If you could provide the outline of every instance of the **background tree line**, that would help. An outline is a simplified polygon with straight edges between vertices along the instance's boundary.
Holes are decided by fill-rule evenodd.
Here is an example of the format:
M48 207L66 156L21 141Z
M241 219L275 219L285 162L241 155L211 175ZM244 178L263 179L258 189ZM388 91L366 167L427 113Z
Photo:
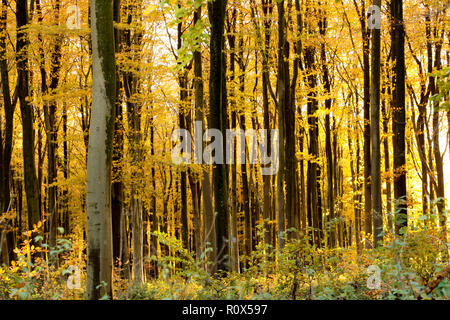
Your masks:
M147 1L141 0L77 1L81 14L81 27L73 30L67 26L69 0L1 1L0 21L0 65L2 101L0 147L1 260L7 265L15 258L14 248L26 237L22 232L33 229L33 240L37 234L52 248L62 236L78 241L79 265L87 264L89 297L101 297L97 285L104 280L107 284L102 290L112 297L113 264L116 273L138 285L161 274L160 259L178 254L161 240L162 233L175 238L213 273L220 271L239 272L248 267L262 242L265 254L284 248L288 240L305 239L316 248L354 247L358 254L404 234L413 225L426 225L447 243L446 179L450 159L444 159L450 140L449 96L435 72L448 70L450 62L448 12L439 1L365 1L267 0L229 1L223 0ZM279 174L262 177L259 164L174 165L169 155L175 142L170 139L173 129L184 128L194 134L194 121L203 121L204 128L279 129ZM382 9L381 29L369 29L366 12L372 3ZM184 267L174 262L175 269Z

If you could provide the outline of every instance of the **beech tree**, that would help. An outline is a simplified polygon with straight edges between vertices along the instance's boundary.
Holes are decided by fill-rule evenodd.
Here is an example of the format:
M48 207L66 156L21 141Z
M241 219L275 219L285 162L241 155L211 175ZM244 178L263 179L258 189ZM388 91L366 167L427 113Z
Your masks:
M208 3L208 12L211 25L210 46L210 85L209 83L210 96L209 100L210 114L209 127L224 132L225 126L224 112L222 111L227 107L223 104L224 86L223 56L222 51L224 46L225 13L227 0L215 0ZM217 270L230 270L228 250L229 243L228 234L228 224L229 219L228 214L228 201L226 179L226 165L215 163L213 169L214 210L216 217L215 228L216 230ZM215 151L224 153L224 149Z
M94 0L91 4L91 22L93 77L93 93L91 117L89 131L89 143L87 169L87 237L88 253L87 276L87 291L88 299L98 299L104 295L112 296L112 243L111 188L112 142L114 133L115 89L115 59L113 13L113 2Z
M13 149L12 142L13 144L14 116L14 111L17 100L13 101L10 92L10 83L8 71L8 63L6 55L6 38L7 16L7 5L6 0L3 0L1 4L0 29L0 70L1 76L5 124L4 129L4 136L0 135L0 174L2 178L0 182L0 211L7 213L11 210L11 194L10 181L11 161ZM6 225L6 230L2 230L0 237L0 250L2 254L0 258L3 263L8 264L12 261L13 257L14 241L14 236L12 232L8 232L8 228L12 221L8 218Z
M406 117L405 94L405 78L406 76L404 50L405 40L403 14L403 0L392 0L390 9L391 11L391 44L394 69L393 94L392 100L393 102L393 119L392 123L393 139L394 161L394 183L395 213L395 224L396 232L399 234L402 228L407 226L407 208L406 169L406 153L405 130Z
M30 93L29 88L29 72L27 67L28 63L27 48L29 44L28 36L26 30L28 23L29 16L28 9L28 2L24 1L16 1L17 42L16 47L17 54L16 59L17 63L18 89L17 93L20 106L22 121L23 143L23 154L24 174L25 190L27 202L28 222L28 228L32 231L33 225L37 225L41 218L39 200L38 183L36 173L34 150L35 132L33 127L34 119L34 114L32 106L29 101L29 97Z
M380 137L380 69L381 41L380 29L374 28L372 31L372 50L371 73L371 103L370 107L371 111L371 162L371 188L373 229L374 247L378 247L383 238L382 234L383 230L382 202L381 195L381 174L380 170L381 162ZM381 0L374 0L373 5L381 8Z

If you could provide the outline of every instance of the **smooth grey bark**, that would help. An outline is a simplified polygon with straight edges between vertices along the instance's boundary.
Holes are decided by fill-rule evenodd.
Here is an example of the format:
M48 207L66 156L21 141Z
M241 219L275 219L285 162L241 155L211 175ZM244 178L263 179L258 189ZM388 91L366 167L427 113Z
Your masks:
M91 119L90 123L87 168L87 249L88 253L87 274L87 299L98 299L105 295L112 297L112 273L113 263L112 259L111 192L112 142L114 131L114 123L116 74L113 19L113 1L92 0L90 5L91 19L91 31L93 55L93 89Z

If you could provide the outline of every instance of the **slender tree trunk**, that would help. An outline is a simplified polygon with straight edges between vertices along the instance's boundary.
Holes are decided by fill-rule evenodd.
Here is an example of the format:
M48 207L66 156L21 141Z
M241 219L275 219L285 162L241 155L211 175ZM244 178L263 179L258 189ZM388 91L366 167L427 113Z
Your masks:
M0 62L1 88L3 99L5 125L4 134L4 141L0 146L1 155L0 159L1 163L0 196L0 212L3 213L9 212L11 208L11 199L10 180L11 160L13 148L12 146L13 140L13 132L14 126L13 121L15 105L11 99L6 51L7 2L6 0L2 0L0 22ZM14 256L13 248L14 249L11 239L12 234L10 232L5 234L2 230L1 236L4 241L4 246L0 247L0 251L8 254L6 259L1 262L8 265ZM7 221L6 226L11 222Z
M392 185L391 181L392 179L391 175L390 162L389 137L389 131L388 126L389 118L388 114L386 110L386 102L387 101L383 100L381 109L383 120L383 129L384 137L383 141L384 157L386 189L386 210L388 215L388 226L389 230L393 230L393 222L391 217L392 211Z
M301 210L299 207L299 202L298 160L296 154L296 92L299 75L299 69L303 69L301 60L303 23L302 18L300 4L300 0L295 0L295 10L296 22L294 34L297 39L293 44L295 57L293 63L292 79L286 78L290 81L289 88L289 103L286 110L286 157L286 196L286 208L289 213L288 227L296 230L295 234L292 232L288 235L292 238L298 238L301 224ZM285 59L288 60L289 54L289 46L287 46L287 53ZM291 8L292 5L290 1L287 7ZM289 63L287 63L287 68L289 71Z
M209 167L206 166L203 171L201 183L202 187L201 191L202 195L203 211L203 235L204 243L201 250L205 251L208 243L210 244L207 246L214 250L207 252L206 257L207 261L215 261L216 255L216 234L215 219L213 209L213 202ZM200 50L196 50L193 55L194 65L194 72L195 80L194 78L195 102L195 115L196 121L201 121L202 123L201 132L204 132L205 127L204 118L204 90L202 64L202 56ZM208 264L208 273L215 273L215 268L214 264ZM197 20L201 15L201 7L197 9L196 14ZM203 159L203 154L201 154L202 159Z
M67 104L64 103L63 106L62 116L63 128L63 172L64 180L68 182L69 176L69 156L68 151L69 153L68 146L68 129L67 122L68 124L67 109ZM67 237L71 232L70 227L71 227L69 213L69 199L68 188L69 187L65 186L62 192L62 224L64 229L64 233Z
M230 80L232 86L229 91L231 119L231 129L237 129L237 116L235 90L235 85L234 85L236 77L235 65L236 57L236 29L237 9L234 7L231 18L228 18L228 40L230 51L230 58L229 69L231 73ZM231 246L232 272L239 272L239 246L237 220L237 167L234 163L231 167L231 215ZM233 154L236 154L237 150L236 143L234 146Z
M395 208L396 216L395 221L396 229L396 233L399 234L402 228L407 226L407 200L406 177L406 157L405 134L406 119L405 104L405 81L406 73L405 66L404 43L405 33L403 19L403 5L402 0L391 0L391 40L392 54L394 66L393 97L393 143L394 165L394 196L396 204Z
M306 79L308 88L307 112L309 129L309 141L308 152L313 160L308 162L307 175L307 212L309 228L313 228L310 233L310 242L319 247L322 245L322 222L321 201L320 178L320 166L316 160L319 155L318 145L319 133L318 118L316 112L318 108L317 95L315 91L317 86L317 79L314 73L315 65L315 48L309 44L305 49L304 54L305 68L308 75ZM310 34L312 31L311 26L307 26Z
M183 168L180 174L180 178L181 208L181 238L183 245L185 249L189 250L189 238L188 219L187 196L187 173ZM178 79L180 91L180 104L178 117L179 125L179 129L187 129L187 121L186 117L188 100L188 94L187 90L188 82L187 76L188 76L186 69L184 67L178 71ZM178 34L178 50L182 49L183 23L184 22L180 21L177 26ZM178 5L180 9L180 4L178 4Z
M445 189L444 176L443 157L440 150L440 120L439 109L435 103L433 103L432 121L433 127L433 151L435 160L437 179L436 195L437 199L436 203L439 215L439 223L441 231L441 236L443 241L446 242L447 238L447 219L445 209ZM442 68L441 61L441 53L442 45L438 42L435 47L435 68L438 70ZM431 81L431 94L433 95L438 93L439 89L436 85L433 78ZM437 32L435 32L435 36L437 36Z
M332 102L330 97L325 100L325 107L327 112L325 116L325 144L327 163L327 198L329 210L329 221L331 221L330 228L330 246L335 247L337 243L337 232L334 220L335 218L334 189L333 187L334 167L333 155L331 143L331 127L330 120L331 104ZM327 19L324 15L319 22L320 32L321 36L323 37L321 45L321 55L322 73L325 95L329 96L331 88L326 58L325 39L327 24Z
M113 249L113 259L114 263L118 262L120 267L123 267L123 261L120 254L121 238L121 216L123 213L123 197L124 199L123 188L124 188L122 178L123 172L122 168L123 154L123 144L124 140L123 131L123 116L122 103L120 95L121 84L120 80L119 71L116 67L116 92L115 115L113 154L112 192L111 196L112 206L112 227ZM120 23L120 0L113 0L114 20L116 23ZM114 31L115 49L116 54L120 52L121 40L120 31L116 27Z
M372 233L372 223L371 192L370 178L371 170L370 138L370 57L369 59L370 51L370 33L367 27L366 21L366 3L364 0L362 3L361 11L358 11L357 1L353 1L354 3L360 19L361 30L363 45L363 63L362 67L363 69L363 105L364 109L363 144L364 174L364 217L366 238L365 242L365 246L367 249L371 248L371 244L368 238Z
M372 229L371 186L371 180L370 176L371 170L370 138L370 75L369 52L370 48L369 41L369 32L365 31L363 34L363 53L364 75L364 97L363 101L364 107L364 144L363 148L364 158L364 215L366 239L365 246L367 249L371 247L371 243L366 238L373 233Z
M374 233L373 238L374 240L373 245L375 249L380 245L383 240L383 225L382 208L381 185L381 159L380 136L380 68L381 40L380 29L372 29L372 59L371 64L372 68L371 73L371 106L370 104L371 114L370 126L371 134L371 187L373 231ZM381 8L381 0L374 0L373 4Z
M155 174L156 174L155 166L152 166L151 170L152 184L152 188L153 194L151 198L151 210L152 214L151 227L152 232L159 232L159 219L157 211L156 194L157 194ZM155 157L155 135L154 118L152 118L150 130L151 157ZM155 252L152 254L158 256L159 252L158 247L158 240L157 236L153 235L151 239L152 239L151 243L153 251ZM155 279L159 276L158 264L156 260L153 265L154 271L154 277Z
M47 125L47 159L48 181L49 186L48 191L48 208L50 216L49 233L49 245L52 247L56 246L57 228L59 223L58 202L57 195L58 197L57 178L57 149L58 145L57 136L57 124L56 113L57 105L55 100L48 105ZM59 81L59 73L61 66L61 43L62 39L59 35L55 41L51 59L50 79L49 92L51 94L57 89ZM60 2L58 0L54 6L55 18L58 22L60 10Z
M26 1L16 1L17 40L16 49L17 55L16 55L18 78L18 95L22 119L23 137L23 148L24 171L25 189L27 202L28 222L28 227L31 231L41 218L41 214L39 206L39 196L35 165L34 148L33 109L28 99L29 95L29 77L27 51L27 47L29 42L25 28L28 23L28 10Z
M208 3L209 18L211 25L210 56L210 128L218 129L222 132L224 131L225 119L223 119L223 110L225 107L223 104L223 95L225 94L223 84L224 77L223 74L223 57L222 52L224 45L224 25L226 6L227 0L217 0ZM226 166L223 164L215 164L213 168L214 202L214 209L217 216L216 224L217 268L218 271L226 271L230 269L228 253L228 201L226 181Z
M294 61L291 80L289 65L290 47L287 37L288 24L290 23L289 18L292 4L289 0L287 5L289 9L284 22L282 39L284 42L282 46L283 72L285 96L284 103L280 103L280 107L284 109L284 118L285 122L284 133L285 142L284 146L285 150L285 183L286 189L285 206L285 215L288 229L298 229L298 225L299 219L296 208L297 192L297 161L295 151L296 144L295 135L295 92L298 76L298 57ZM290 231L287 235L290 240L298 235ZM301 36L301 21L296 34L300 38ZM296 54L299 57L299 47L295 44Z
M267 141L271 141L270 130L270 124L269 97L268 88L270 79L269 78L269 56L271 41L271 21L269 15L271 16L273 9L273 5L271 0L262 0L262 6L264 17L264 45L262 61L263 64L262 69L262 87L263 101L264 123L264 127L267 131ZM271 176L265 175L263 177L264 202L263 207L264 231L264 243L274 248L274 243L272 243L270 235L270 225L267 223L271 220L272 214L272 204L271 181ZM268 155L272 152L270 143L268 143L267 149Z
M244 212L244 221L245 219L244 228L245 252L247 259L244 266L249 267L249 259L253 250L253 246L252 242L253 238L252 226L252 222L255 218L252 214L250 206L250 197L249 178L251 175L251 171L249 175L247 168L247 162L243 161L241 164L241 175L242 193L242 197ZM244 98L245 96L245 79L246 67L244 61L244 45L243 30L239 34L239 39L238 58L240 71L239 76L239 89L242 99L240 99L240 106L245 104ZM246 119L245 110L240 107L239 123L240 121L240 128L245 134L246 128Z
M353 153L353 140L350 133L350 128L349 130L348 143L350 155L350 165L352 180L353 197L354 217L355 225L354 223L355 239L357 252L358 256L362 252L361 239L360 230L361 232L361 220L359 206L358 191L359 193L358 186L359 186L358 179L359 170L358 166L359 160L359 140L356 141L356 160ZM356 166L354 165L356 161ZM354 121L354 119L351 120Z
M278 116L279 138L279 169L277 179L277 209L278 231L278 249L281 250L284 248L285 239L285 235L284 235L286 227L285 222L286 218L285 205L285 177L286 173L285 152L285 140L286 134L285 121L285 112L289 97L289 86L288 67L288 63L285 59L286 50L289 50L288 44L286 38L285 2L282 1L277 2L278 16L278 73L277 77L278 97Z
M140 88L139 82L137 76L131 70L124 73L123 81L125 94L127 99L127 113L129 133L129 145L131 173L132 179L130 186L130 213L132 232L132 243L133 249L132 253L133 261L133 285L140 286L144 280L144 252L143 254L144 240L143 205L142 199L139 193L143 185L142 177L143 173L141 164L144 159L142 143L141 114L142 108L142 104L137 98ZM136 60L140 58L140 51L142 44L142 39L143 35L139 26L131 29L125 32L125 43L131 59ZM136 3L128 4L127 21L130 26L137 24L141 24L142 6L141 1Z

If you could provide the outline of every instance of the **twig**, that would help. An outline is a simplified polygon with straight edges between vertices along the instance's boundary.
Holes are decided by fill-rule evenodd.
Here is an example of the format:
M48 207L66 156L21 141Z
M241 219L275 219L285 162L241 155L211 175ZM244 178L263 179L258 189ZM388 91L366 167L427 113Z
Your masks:
M430 281L427 285L425 289L425 293L428 294L430 294L433 290L437 288L441 281L443 281L450 273L450 263L449 265L438 273L433 280Z

